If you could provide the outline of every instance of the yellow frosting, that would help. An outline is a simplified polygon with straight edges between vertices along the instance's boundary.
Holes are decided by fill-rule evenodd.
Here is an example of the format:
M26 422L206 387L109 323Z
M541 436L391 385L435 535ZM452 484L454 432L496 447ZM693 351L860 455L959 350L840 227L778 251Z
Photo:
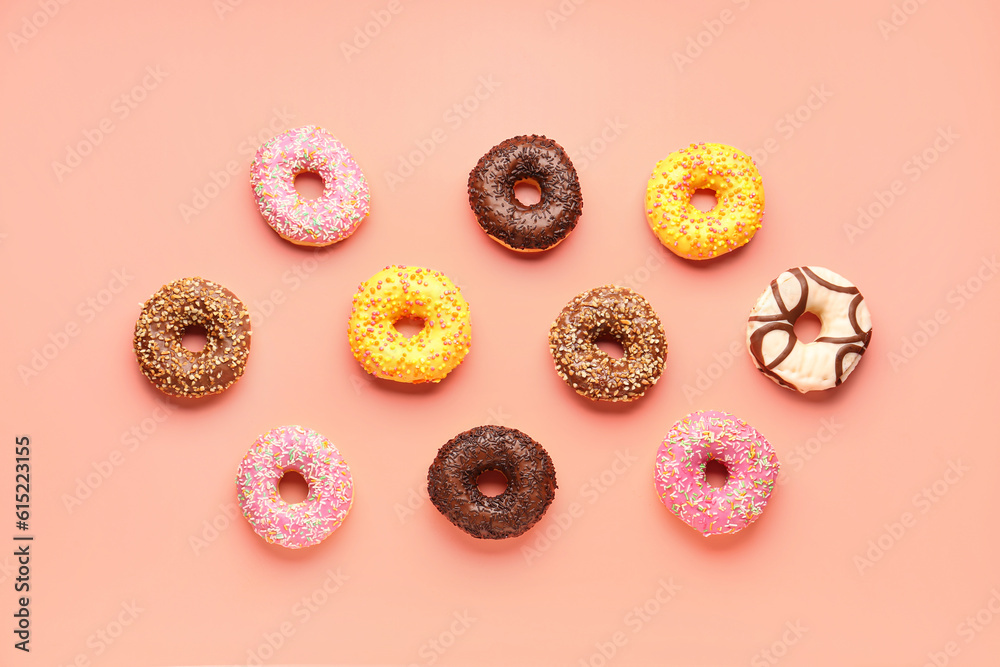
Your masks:
M381 378L408 383L439 382L465 358L471 343L471 329L469 305L451 280L440 272L424 268L392 265L379 272L362 284L353 299L352 311L348 326L349 341L354 355L368 373ZM406 317L424 319L424 328L409 339L395 329L394 322Z
M656 164L648 183L645 203L647 219L653 231L663 244L680 257L697 260L704 260L719 256L746 244L760 228L764 209L764 191L761 177L752 159L738 149L722 144L703 143L691 145L673 153ZM697 189L709 189L715 193L717 204L710 211L702 212L691 204L691 198Z

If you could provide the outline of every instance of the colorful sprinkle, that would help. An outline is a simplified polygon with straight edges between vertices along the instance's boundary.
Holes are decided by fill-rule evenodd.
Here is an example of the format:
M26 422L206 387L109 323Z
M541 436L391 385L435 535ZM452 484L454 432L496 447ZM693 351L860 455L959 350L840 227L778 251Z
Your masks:
M362 171L346 148L325 129L310 125L284 132L263 144L258 150L251 166L251 183L261 213L270 226L283 238L299 245L324 246L339 242L352 235L369 212L369 189ZM294 177L303 172L315 173L324 180L324 192L317 199L303 199L294 186Z
M775 452L767 440L749 424L728 413L717 411L696 411L676 422L658 449L654 475L655 488L661 501L672 513L706 536L738 532L757 519L767 504L780 468ZM717 460L727 468L728 478L723 486L716 488L707 482L706 467L710 460Z
M242 460L237 473L238 496L242 511L256 533L269 543L295 549L312 546L323 541L342 524L353 504L353 479L349 468L337 448L318 432L299 426L286 426L273 429L258 438ZM309 488L307 499L290 505L279 496L278 485L285 472L296 471L305 478Z

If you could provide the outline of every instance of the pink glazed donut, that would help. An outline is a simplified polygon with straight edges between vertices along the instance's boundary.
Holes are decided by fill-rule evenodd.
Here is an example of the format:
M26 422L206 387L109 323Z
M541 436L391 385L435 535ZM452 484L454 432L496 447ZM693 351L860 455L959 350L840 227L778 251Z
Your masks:
M342 524L353 504L353 482L350 470L337 448L318 432L298 426L282 426L261 435L243 458L237 474L238 497L242 511L256 533L269 543L295 549L312 546L324 540ZM299 472L308 483L308 496L303 502L289 504L279 496L278 483L287 471Z
M323 246L334 244L352 235L369 212L369 189L362 171L346 148L325 129L310 125L286 131L263 144L258 150L251 166L251 182L260 211L267 222L281 237L298 245ZM317 199L304 199L294 188L294 177L303 172L316 173L324 180L324 192Z
M670 511L705 536L738 532L757 519L763 511L771 494L780 467L774 449L761 434L744 421L728 413L716 411L698 411L690 414L675 423L659 448L656 459L654 480L658 496ZM707 483L706 466L712 458L726 466L728 478L724 486L716 488Z

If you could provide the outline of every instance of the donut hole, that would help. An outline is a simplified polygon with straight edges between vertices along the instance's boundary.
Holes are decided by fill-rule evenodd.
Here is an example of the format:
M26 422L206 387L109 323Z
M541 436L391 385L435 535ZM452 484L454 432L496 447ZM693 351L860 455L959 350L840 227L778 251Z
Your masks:
M537 204L541 201L541 189L539 184L534 179L526 178L515 182L513 190L515 199L524 206L533 206Z
M286 471L279 481L278 486L278 493L286 503L295 504L305 501L308 496L309 489L308 484L304 477L298 471Z
M499 496L504 493L508 485L508 481L505 475L498 470L486 470L479 474L476 480L477 487L484 496L491 497Z
M325 189L325 181L319 174L306 171L295 175L294 180L294 187L298 194L304 199L310 200L319 198L323 193Z
M822 322L818 316L810 312L805 312L798 318L794 324L794 332L797 339L803 343L811 343L818 337L822 326Z
M716 459L710 459L705 466L706 481L709 486L715 488L719 488L725 485L729 477L729 471L725 464Z
M395 321L393 326L399 334L407 338L410 338L420 333L423 329L425 325L425 320L418 317L408 316L404 316Z
M181 335L181 343L184 348L191 352L197 353L202 351L207 343L207 330L205 326L198 324L188 326L184 329Z
M621 342L610 334L600 334L595 340L595 345L608 356L613 359L620 359L624 357L624 348Z
M718 200L715 192L710 189L700 188L695 190L691 197L690 202L692 206L703 212L709 212L717 205Z

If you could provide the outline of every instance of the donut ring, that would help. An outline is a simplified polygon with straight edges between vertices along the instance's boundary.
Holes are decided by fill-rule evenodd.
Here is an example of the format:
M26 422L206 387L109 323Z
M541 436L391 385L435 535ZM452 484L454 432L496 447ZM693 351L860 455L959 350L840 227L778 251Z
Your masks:
M752 310L747 327L747 347L756 366L761 372L781 386L803 393L833 388L843 383L856 367L867 348L872 334L872 324L869 310L858 288L836 273L821 267L796 267L780 274L761 295ZM794 330L795 321L805 312L812 312L822 321L819 336L809 344L797 340ZM768 335L778 331L786 335Z
M515 429L492 425L477 427L459 434L442 446L428 472L428 494L435 507L456 526L474 537L482 539L504 539L521 535L538 522L551 504L557 487L553 462L542 446L524 433ZM477 486L478 476L487 471L500 471L508 481L504 493L494 497L485 496Z
M536 252L550 249L560 243L576 226L583 204L577 173L569 157L559 144L543 136L531 135L513 137L491 148L478 162L470 174L468 185L470 204L480 226L489 236L509 249L524 252ZM519 181L530 181L540 189L541 201L527 206L516 199L514 189Z
M271 430L259 437L244 456L237 472L238 499L244 516L259 536L269 543L295 549L312 546L323 541L341 525L352 507L354 491L352 474L338 449L318 432L299 426L283 426ZM308 496L303 502L289 504L280 497L278 486L281 479L289 470L300 473L308 484Z
M705 536L739 532L758 518L767 504L780 468L775 452L766 439L750 425L728 413L716 411L696 411L675 423L659 448L656 457L654 483L659 498L672 513ZM721 488L707 484L706 465L713 459L722 463L728 471L728 479Z
M224 391L242 376L249 352L251 334L249 313L244 305L231 291L216 283L197 277L175 280L162 287L146 301L135 326L134 337L134 351L142 373L159 389L168 395L180 397L199 397ZM182 340L185 332L192 327L203 327L206 331L206 344L201 351L195 352L183 347Z
M656 164L648 183L645 202L648 223L662 244L680 257L696 260L711 259L731 251L749 242L761 227L765 201L762 180L752 158L735 148L722 144L700 143L678 150ZM691 204L691 198L697 189L709 189L715 192L717 203L709 212L703 212Z
M550 329L549 344L557 372L577 393L594 400L611 401L631 401L642 396L646 390L657 382L663 370L668 347L661 321L647 300L629 288L606 285L584 292L577 296L563 309ZM624 357L617 359L610 357L597 346L596 342L603 337L611 337L623 347Z
M443 273L423 268L392 265L377 273L361 285L354 297L348 327L348 337L353 354L368 373L380 378L409 383L440 382L464 359L471 345L471 326L469 306L456 285ZM424 328L409 339L395 329L394 323L404 317L424 319Z
M251 184L261 213L270 226L283 238L295 244L309 246L326 246L339 242L353 234L369 212L369 189L363 173L348 150L325 129L311 125L284 131L259 147L251 166ZM304 199L294 188L294 177L303 172L317 173L324 181L324 192L317 199Z

